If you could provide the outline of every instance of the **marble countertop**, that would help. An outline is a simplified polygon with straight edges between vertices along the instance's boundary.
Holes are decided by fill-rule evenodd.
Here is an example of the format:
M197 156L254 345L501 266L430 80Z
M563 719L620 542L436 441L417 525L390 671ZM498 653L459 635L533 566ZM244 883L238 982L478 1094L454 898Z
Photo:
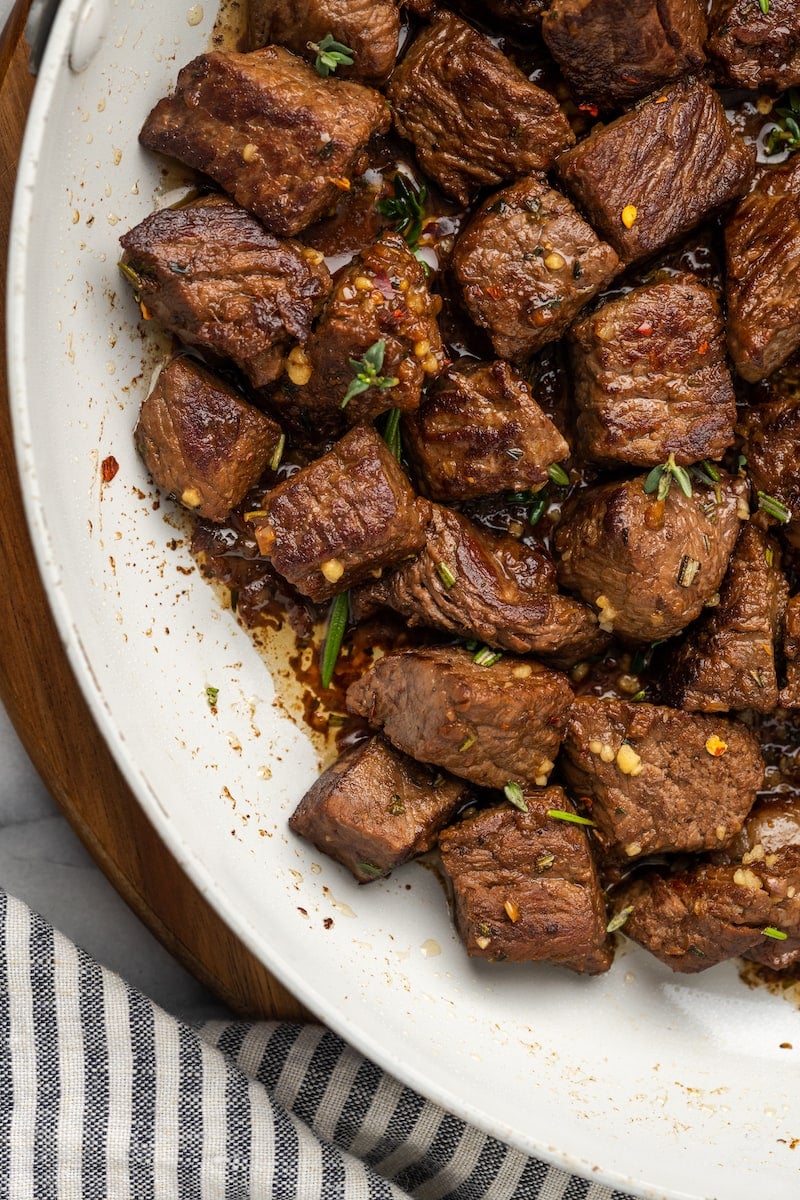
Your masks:
M188 1021L231 1017L229 1010L215 1000L157 941L117 893L80 842L39 777L24 750L3 707L0 702L0 886L22 900L100 962L115 971L172 1014Z

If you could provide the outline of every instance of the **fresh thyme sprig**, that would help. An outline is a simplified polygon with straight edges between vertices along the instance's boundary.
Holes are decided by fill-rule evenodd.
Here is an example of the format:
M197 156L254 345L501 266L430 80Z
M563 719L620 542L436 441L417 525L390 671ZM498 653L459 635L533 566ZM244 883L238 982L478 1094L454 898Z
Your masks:
M335 40L329 32L317 43L309 41L306 46L316 54L314 65L318 74L324 78L336 72L338 66L351 66L354 61L354 51L347 46Z
M693 494L690 475L685 468L676 464L674 453L670 453L666 462L658 465L651 470L644 483L644 491L648 494L657 493L658 500L664 500L668 494L672 483L674 479L683 494L688 498Z
M394 196L385 198L377 202L376 207L380 214L394 221L394 231L402 234L411 250L416 250L424 221L424 207L427 197L427 187L423 184L419 185L399 170L393 180Z
M758 0L759 7L763 15L768 15L770 11L770 0Z
M343 409L352 398L374 387L383 390L393 388L400 382L397 377L384 376L380 374L383 367L386 345L385 340L381 339L369 347L360 360L348 359L356 377L349 384L341 403Z

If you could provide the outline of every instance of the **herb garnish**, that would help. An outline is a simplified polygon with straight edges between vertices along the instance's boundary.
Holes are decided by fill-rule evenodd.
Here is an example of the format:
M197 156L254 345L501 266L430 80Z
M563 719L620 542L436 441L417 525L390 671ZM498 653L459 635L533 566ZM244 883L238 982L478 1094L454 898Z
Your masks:
M448 590L454 586L457 581L456 576L448 565L444 561L440 561L435 564L437 572L444 585Z
M416 251L424 220L424 207L427 197L427 187L423 184L417 185L415 181L399 171L393 179L394 196L385 198L377 202L376 207L379 213L395 222L394 227L395 232L402 233L410 249Z
M773 155L785 150L791 153L800 149L800 91L791 88L786 94L783 104L775 108L776 124L770 131L765 142L765 148L767 155Z
M791 519L791 514L784 504L779 500L759 490L758 495L759 508L773 518L784 524L788 523Z
M306 44L309 49L316 53L314 65L316 70L320 76L326 77L335 72L339 66L351 66L354 61L354 51L347 46L335 40L329 32L317 43L310 41Z
M282 459L286 443L286 435L281 433L272 456L269 462L269 467L273 472L277 471Z
M323 688L328 688L331 683L336 663L339 656L349 615L349 592L343 592L335 597L330 609L326 634L320 662L320 675Z
M528 813L528 807L524 797L522 789L518 783L514 782L510 782L505 785L504 790L505 796L512 805L524 813Z
M548 817L573 823L581 825L595 827L596 823L592 820L574 813L554 809L546 811Z
M400 462L402 451L402 443L399 425L400 425L401 411L399 408L393 408L387 415L383 430L383 437L390 451L395 458Z
M383 870L375 865L365 861L359 861L356 866L360 872L367 875L371 878L377 878L383 874Z
M568 487L571 483L568 475L561 465L557 463L553 463L548 468L548 476L551 481L561 487Z
M609 921L606 927L606 933L613 933L620 929L626 922L633 910L633 906L627 906L614 915Z
M211 686L207 686L205 690L206 698L210 708L215 708L217 701L219 692L219 688Z
M356 377L349 384L341 403L341 408L345 407L352 398L374 387L383 390L395 387L399 382L399 378L380 375L384 362L386 343L383 338L369 346L360 360L348 359Z
M763 15L768 15L770 10L770 0L758 0L759 7Z
M473 661L476 665L483 666L492 666L502 658L502 653L484 645L474 656Z
M677 483L682 493L688 498L693 495L690 475L685 468L676 464L674 453L671 452L665 462L654 467L647 476L644 485L644 490L648 495L656 491L658 500L664 500L668 494L673 480Z
M775 940L783 941L788 939L787 933L774 927L768 926L761 930L762 934Z

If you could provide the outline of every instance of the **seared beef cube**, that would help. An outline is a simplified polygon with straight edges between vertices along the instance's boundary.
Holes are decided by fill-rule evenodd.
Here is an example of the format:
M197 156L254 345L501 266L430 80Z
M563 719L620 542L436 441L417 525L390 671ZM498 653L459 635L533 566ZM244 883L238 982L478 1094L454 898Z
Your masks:
M297 386L276 400L279 409L284 402L305 412L312 428L339 431L344 425L370 421L391 407L408 410L418 406L424 381L442 370L446 361L436 318L442 300L429 294L423 269L400 235L387 232L378 242L363 250L337 278L335 287L303 353L289 367L289 376ZM357 365L378 342L385 345L379 377L397 381L391 386L372 385L343 403L349 386L361 369Z
M780 705L792 709L800 708L800 592L788 600L785 615L785 635L783 647L785 672L785 685L780 692Z
M599 239L566 198L548 186L544 179L531 176L488 198L457 241L452 261L468 311L476 323L488 331L498 356L521 361L563 334L581 308L612 278L618 265L617 254Z
M332 284L321 253L296 243L277 239L245 210L219 197L208 197L183 207L164 209L148 217L120 239L124 251L122 266L146 312L187 344L196 345L236 362L256 388L273 381L281 373L287 348L294 339L304 342Z
M800 157L794 157L780 167L764 171L753 190L737 207L725 227L727 269L728 345L737 371L746 381L759 381L774 372L800 345Z
M353 65L339 64L336 70L337 77L352 77L375 83L384 81L393 69L398 48L400 29L399 9L394 0L270 0L248 0L248 48L254 50L272 43L277 43L314 62L319 54L319 45L329 35L352 52Z
M178 500L197 515L218 523L225 520L232 508L242 500L249 489L254 486L279 447L282 435L280 427L263 413L243 400L237 391L214 376L193 359L182 355L164 366L150 394L143 403L134 436L146 466L158 487Z
M542 14L551 0L485 0L485 8L490 14L512 26L534 27L540 22Z
M603 108L626 107L655 88L705 63L703 44L706 34L705 17L697 0L554 0L543 19L542 32L545 41L577 99L596 103Z
M427 502L417 501L403 472L381 438L373 429L359 425L333 446L330 452L293 474L267 494L263 503L264 515L255 519L255 535L260 552L271 560L273 567L300 591L318 603L344 591L379 569L418 551L424 542L424 528L428 513Z
M352 746L320 776L300 802L289 821L290 827L322 851L347 867L361 883L389 874L394 868L435 846L438 832L469 799L468 785L398 753L379 735Z
M370 137L389 128L389 111L381 94L356 83L321 78L314 68L278 45L245 54L221 51L200 55L179 72L175 94L158 102L146 121L139 138L146 148L172 156L211 177L240 204L254 213L273 233L293 235L323 215L340 196L342 181L360 173L366 164L365 147Z
M747 460L747 471L755 490L778 501L785 509L791 521L783 526L783 531L794 545L800 543L800 469L798 465L798 448L800 444L800 396L790 391L785 395L778 395L774 400L746 410L739 427L744 439L743 450Z
M453 885L455 923L470 956L496 960L553 962L583 973L596 974L609 969L613 957L606 929L605 905L585 830L576 824L547 816L548 811L574 812L572 805L559 787L524 792L525 813L506 803L479 811L442 832L440 839L442 863Z
M714 489L696 485L690 498L674 483L663 500L644 491L646 476L592 487L575 494L566 504L554 538L560 584L576 591L599 610L601 628L633 642L649 642L674 636L695 619L720 587L742 520L748 516L745 482L722 473L721 482Z
M570 334L579 449L583 457L599 464L657 465L673 453L677 463L688 464L704 459L718 460L734 439L735 396L726 356L723 321L715 294L688 275L636 288L579 321Z
M509 782L545 786L556 757L572 693L566 677L535 662L505 656L491 666L476 665L473 653L457 648L426 648L393 652L382 657L347 691L347 708L381 730L397 748L424 762L433 763L481 786L504 788Z
M576 700L569 712L561 765L568 786L581 801L596 824L596 834L607 855L624 860L658 852L689 851L718 848L738 831L753 804L765 772L758 741L745 725L726 718L690 714L663 706L584 697Z
M520 69L488 39L452 13L442 11L419 34L392 77L388 90L396 130L413 144L420 165L445 193L466 206L481 187L492 186L550 167L559 153L575 143L574 135L554 96L530 82Z
M597 125L586 139L558 158L558 172L600 233L612 244L622 260L629 263L654 253L685 234L711 213L746 191L752 179L756 152L732 132L719 97L706 83L685 79L660 92L607 126Z
M593 612L585 605L557 593L554 568L544 555L509 536L491 535L457 512L434 504L423 551L416 557L383 574L379 581L366 583L353 597L355 619L383 605L407 617L409 626L429 626L517 653L536 653L567 666L602 649L608 637L599 628Z
M484 363L470 362L456 364L439 377L433 389L423 399L419 409L405 418L403 425L403 441L422 490L433 499L448 502L508 490L537 489L547 482L549 466L569 456L569 445L537 403L524 379L505 362Z
M764 930L777 930L794 938L800 937L800 848L792 846L764 860L752 860L745 865L702 865L666 878L652 872L622 887L615 895L614 909L621 914L630 909L622 931L676 971L693 974L725 960L765 947L770 939Z
M789 590L780 568L780 547L753 522L749 522L740 535L720 590L719 604L711 608L690 631L670 663L667 694L671 702L685 709L706 712L747 709L768 712L777 706L779 697L775 661L776 641L780 636Z
M707 44L709 54L731 83L740 87L783 89L800 84L800 8L795 0L770 0L769 11L763 12L759 4L746 0L713 0L710 19L710 37Z

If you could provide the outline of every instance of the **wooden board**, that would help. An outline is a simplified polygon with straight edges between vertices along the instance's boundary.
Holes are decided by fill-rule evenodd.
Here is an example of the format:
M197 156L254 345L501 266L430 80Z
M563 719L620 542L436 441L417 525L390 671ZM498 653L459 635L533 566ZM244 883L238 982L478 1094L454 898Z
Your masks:
M94 858L127 903L175 957L224 1002L242 1016L304 1019L307 1015L301 1006L259 963L225 925L182 872L149 823L123 779L92 720L67 661L38 575L24 517L13 454L6 388L5 336L0 352L0 516L0 693L25 749L62 810ZM7 27L0 51L0 150L3 165L0 186L0 308L4 308L7 243L15 173L26 114L33 88L22 33L25 7L19 4Z

